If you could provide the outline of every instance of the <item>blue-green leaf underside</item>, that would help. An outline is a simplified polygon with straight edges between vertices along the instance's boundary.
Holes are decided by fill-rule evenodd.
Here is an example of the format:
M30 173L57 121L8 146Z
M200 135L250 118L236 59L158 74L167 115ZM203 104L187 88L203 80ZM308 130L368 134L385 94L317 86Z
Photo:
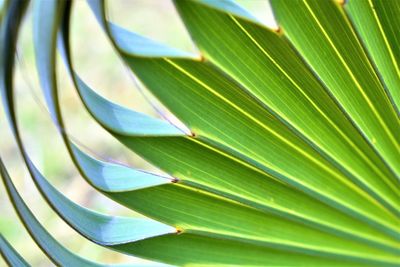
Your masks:
M12 267L18 267L16 266L24 267L28 267L29 265L25 260L11 245L0 233L0 253L6 262Z

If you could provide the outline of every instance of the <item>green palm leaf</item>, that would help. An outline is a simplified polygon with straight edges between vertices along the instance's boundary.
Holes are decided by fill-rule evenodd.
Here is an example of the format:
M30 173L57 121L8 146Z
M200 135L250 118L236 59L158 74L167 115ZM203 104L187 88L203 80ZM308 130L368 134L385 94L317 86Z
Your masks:
M89 4L100 25L123 61L143 83L149 91L188 127L190 134L167 121L125 108L102 97L83 80L75 70L70 49L69 25L73 4L62 1L36 1L34 11L34 44L38 74L48 109L75 165L84 179L101 193L119 203L150 218L113 217L85 208L70 200L41 173L28 154L17 123L17 113L14 103L13 71L19 24L27 5L18 1L7 3L1 26L1 89L9 124L33 181L51 208L78 233L89 240L106 248L168 264L183 266L316 266L398 266L400 258L400 138L398 40L395 29L399 26L400 6L396 1L351 0L343 5L330 1L304 0L271 0L280 27L278 31L269 29L232 1L178 0L173 3L201 54L192 54L169 47L122 28L106 19L104 1L90 0ZM157 175L117 164L98 160L70 139L59 104L56 71L56 50L61 53L65 65L84 105L95 120L124 145L167 174ZM35 242L55 264L65 266L100 265L75 255L51 236L35 217L17 191L4 165L0 162L3 181L15 210ZM7 242L0 237L0 251L10 265L27 264Z

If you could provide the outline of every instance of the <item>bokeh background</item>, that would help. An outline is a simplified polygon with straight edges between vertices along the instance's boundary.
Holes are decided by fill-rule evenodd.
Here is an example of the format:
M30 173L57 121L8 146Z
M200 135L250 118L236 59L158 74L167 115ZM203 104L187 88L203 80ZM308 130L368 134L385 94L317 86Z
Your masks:
M45 107L35 68L35 60L32 36L32 4L24 21L19 43L15 82L17 92L16 99L19 122L29 154L42 172L52 183L68 197L83 206L111 215L140 216L103 196L90 187L81 177L73 165L58 133ZM76 69L85 81L100 94L119 104L157 117L161 114L178 123L174 117L154 99L127 69L116 54L109 42L95 20L86 2L82 0L78 0L74 2L71 35L73 56ZM77 234L52 211L40 195L27 172L7 124L3 109L0 108L0 154L7 166L13 180L21 194L39 220L55 238L70 250L91 260L106 263L147 263L143 260L113 252L90 242ZM83 106L59 58L57 71L60 100L64 117L69 135L93 155L104 160L120 162L136 168L157 172L159 171L125 148L93 120ZM171 0L115 0L107 2L109 19L124 27L177 48L193 52L197 51L178 16ZM0 183L0 231L32 266L52 266L52 264L34 243L18 219L9 201L2 183ZM276 27L271 11L268 0L241 0L237 2L247 9L262 22L272 28ZM6 266L4 261L0 258L0 266ZM158 111L153 108L156 104Z

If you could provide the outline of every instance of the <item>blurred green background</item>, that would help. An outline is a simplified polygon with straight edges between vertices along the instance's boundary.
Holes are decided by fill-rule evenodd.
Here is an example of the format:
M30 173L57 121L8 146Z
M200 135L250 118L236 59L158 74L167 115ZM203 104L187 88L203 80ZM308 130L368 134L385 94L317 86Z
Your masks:
M113 215L140 216L99 194L82 179L73 165L44 105L44 100L39 87L35 64L34 49L32 39L32 5L25 19L19 41L15 81L19 123L30 155L44 175L68 197L79 204L97 211ZM71 34L73 56L76 69L85 81L100 94L124 106L155 116L160 116L148 102L148 98L166 116L171 120L176 121L174 117L154 99L128 71L116 54L92 15L85 1L78 0L74 3ZM57 240L74 252L95 261L107 263L145 263L146 261L114 252L93 244L77 234L59 218L55 214L48 206L39 194L27 172L11 135L2 107L0 113L0 154L9 170L12 178L21 194L39 220ZM178 16L171 0L115 0L107 2L109 19L131 30L178 48L193 52L197 51ZM58 60L58 83L63 113L69 134L95 156L110 161L118 161L136 168L159 172L159 171L125 148L115 140L92 119L84 108L72 85L60 60ZM2 184L0 184L0 231L32 266L53 266L34 243L18 219L12 208ZM276 27L269 5L268 0L243 0L237 2L246 8L269 27ZM0 266L5 266L5 262L0 258Z

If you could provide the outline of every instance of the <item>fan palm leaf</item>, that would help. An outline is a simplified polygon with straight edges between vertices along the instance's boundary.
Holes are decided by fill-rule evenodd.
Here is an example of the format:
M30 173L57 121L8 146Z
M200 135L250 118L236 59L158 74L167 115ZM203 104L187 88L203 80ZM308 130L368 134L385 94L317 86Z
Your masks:
M100 95L83 80L75 70L70 45L69 26L73 3L61 1L36 1L34 11L34 41L37 69L47 106L74 163L84 179L101 193L121 204L146 216L146 218L113 217L83 207L73 202L47 180L31 159L21 138L14 102L13 68L19 25L25 13L26 1L7 2L1 25L1 88L9 124L27 167L39 191L53 210L77 232L91 241L113 250L172 265L208 266L308 266L312 265L331 266L398 266L400 258L400 99L399 42L395 30L400 23L400 5L398 1L351 0L345 4L332 1L304 0L271 0L280 29L269 29L233 1L179 0L174 3L200 54L194 54L174 49L122 28L107 19L104 1L90 0L89 5L119 56L151 93L187 126L188 132L167 121L131 110L110 101ZM83 103L94 119L125 146L168 174L162 176L99 160L70 139L59 106L56 69L56 51L61 53L63 61ZM2 161L0 161L3 180L11 201L22 222L38 245L55 264L65 266L102 265L84 259L68 250L41 225L19 194ZM7 262L26 264L8 242L0 238L0 249Z

